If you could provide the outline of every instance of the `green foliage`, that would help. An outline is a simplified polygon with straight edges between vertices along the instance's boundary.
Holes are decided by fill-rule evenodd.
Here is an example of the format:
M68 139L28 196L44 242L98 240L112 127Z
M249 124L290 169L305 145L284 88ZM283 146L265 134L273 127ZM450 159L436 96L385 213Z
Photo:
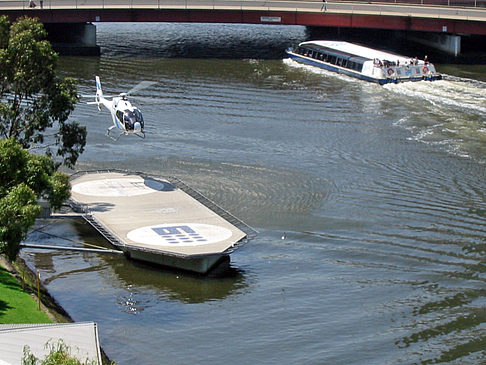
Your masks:
M5 253L10 260L15 260L19 250L19 244L25 237L29 228L34 224L36 218L40 212L40 207L37 203L35 194L26 184L21 184L16 186L4 197L0 201L0 252Z
M45 358L41 360L37 359L31 352L29 347L25 345L23 352L22 365L96 365L98 361L86 359L85 361L81 361L71 354L71 348L65 344L61 339L57 342L48 341L45 348L49 349L49 354L45 356Z
M55 73L58 55L53 51L51 44L46 40L47 34L41 23L36 19L24 17L12 24L3 15L0 19L0 137L16 139L24 148L40 147L45 149L48 155L52 155L51 146L58 146L56 154L62 158L64 164L70 167L74 166L86 143L86 129L75 122L68 122L68 118L78 100L77 90L74 80L67 78L60 80ZM48 131L52 131L53 135L47 136Z
M28 323L50 323L51 321L47 315L43 312L38 310L38 305L35 299L26 292L22 290L21 284L7 271L4 268L0 267L0 323L5 324Z
M48 200L52 208L57 209L70 195L70 185L66 174L56 171L53 160L46 156L32 154L25 150L13 139L0 140L0 253L6 254L10 260L14 260L18 254L20 242L24 239L29 229L34 223L41 209L38 203L40 197Z

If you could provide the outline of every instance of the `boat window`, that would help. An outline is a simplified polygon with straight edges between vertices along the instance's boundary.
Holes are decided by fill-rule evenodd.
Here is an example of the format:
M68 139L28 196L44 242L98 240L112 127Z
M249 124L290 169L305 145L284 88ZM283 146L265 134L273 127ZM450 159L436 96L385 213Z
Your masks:
M361 72L363 67L364 62L368 61L369 59L360 56L354 55L349 54L318 45L311 45L307 46L299 46L297 52L302 55L333 64Z

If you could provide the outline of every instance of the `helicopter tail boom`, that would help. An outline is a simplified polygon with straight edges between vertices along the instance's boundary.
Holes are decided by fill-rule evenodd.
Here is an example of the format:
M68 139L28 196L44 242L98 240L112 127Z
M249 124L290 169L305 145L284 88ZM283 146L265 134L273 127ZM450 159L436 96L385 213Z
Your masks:
M96 96L103 96L102 87L101 89L101 84L99 76L95 76L96 88L97 89L96 92Z
M101 111L101 106L103 102L103 94L101 86L101 82L99 76L96 75L95 77L96 89L96 93L95 100L94 104L97 104L99 110Z

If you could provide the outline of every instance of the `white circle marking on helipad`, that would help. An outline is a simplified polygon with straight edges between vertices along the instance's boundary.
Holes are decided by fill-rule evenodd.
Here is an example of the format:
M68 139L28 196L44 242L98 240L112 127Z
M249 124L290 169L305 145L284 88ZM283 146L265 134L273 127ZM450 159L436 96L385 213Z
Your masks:
M173 224L164 224L139 228L131 231L127 234L127 238L135 242L149 245L168 246L176 247L181 246L196 246L216 243L230 238L232 234L231 230L223 227L212 225L196 223L175 223Z
M164 183L159 181L149 179L145 180L140 177L130 177L128 178L107 179L99 180L89 181L73 185L72 187L72 191L83 195L111 197L123 197L134 196L152 193L164 189Z

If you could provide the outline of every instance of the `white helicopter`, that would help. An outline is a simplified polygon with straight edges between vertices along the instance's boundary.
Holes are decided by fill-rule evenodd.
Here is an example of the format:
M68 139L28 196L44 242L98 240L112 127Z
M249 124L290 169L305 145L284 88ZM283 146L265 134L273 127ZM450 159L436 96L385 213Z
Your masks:
M95 76L96 88L95 102L89 102L86 104L96 104L101 112L101 105L103 105L111 112L113 123L114 124L107 129L107 136L116 141L123 135L133 134L141 138L145 138L144 125L143 117L141 111L130 103L128 96L136 91L146 88L156 83L151 81L143 81L126 93L121 93L117 96L109 97L104 95L102 91L101 84L99 76ZM109 134L115 127L121 131L115 139ZM106 98L113 98L110 100Z

